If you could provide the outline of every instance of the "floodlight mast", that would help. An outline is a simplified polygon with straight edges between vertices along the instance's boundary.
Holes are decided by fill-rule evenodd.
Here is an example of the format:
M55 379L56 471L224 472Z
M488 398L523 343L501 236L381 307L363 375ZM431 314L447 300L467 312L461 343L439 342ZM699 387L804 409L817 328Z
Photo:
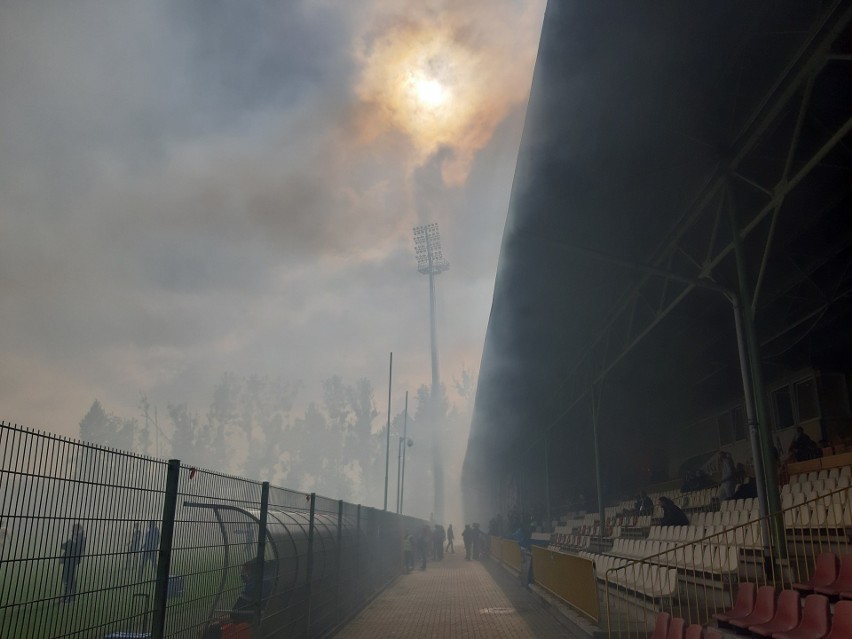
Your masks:
M449 269L449 264L442 253L438 223L430 224L414 227L413 231L419 273L429 275L431 358L432 367L431 408L430 413L435 421L432 425L433 472L434 494L434 520L443 524L444 506L444 495L442 453L437 421L440 382L437 344L435 276Z

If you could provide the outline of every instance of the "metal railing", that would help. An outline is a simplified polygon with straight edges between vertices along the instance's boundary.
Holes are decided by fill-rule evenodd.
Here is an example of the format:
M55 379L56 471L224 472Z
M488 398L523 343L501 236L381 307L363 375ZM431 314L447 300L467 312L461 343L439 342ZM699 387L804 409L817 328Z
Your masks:
M103 638L118 636L200 639L213 625L247 624L253 637L319 637L344 622L402 571L402 538L405 530L418 531L424 521L186 465L177 460L165 461L0 423L0 637L20 639Z
M647 539L615 540L612 550L605 554L580 553L595 562L598 579L603 586L607 629L610 636L645 637L651 631L658 612L663 611L692 623L706 625L716 614L732 607L740 584L770 585L780 590L808 582L820 553L834 553L838 558L852 551L852 497L848 485L816 494L784 492L783 509L764 518L757 517L756 509L732 508L725 502L723 516L701 517L714 523L700 526L651 527ZM776 526L780 543L774 545L769 526Z

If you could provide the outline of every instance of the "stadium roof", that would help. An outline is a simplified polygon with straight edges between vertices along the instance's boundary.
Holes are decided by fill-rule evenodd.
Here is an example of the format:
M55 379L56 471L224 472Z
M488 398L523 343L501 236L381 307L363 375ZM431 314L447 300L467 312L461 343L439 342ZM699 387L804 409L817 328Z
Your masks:
M558 0L547 7L498 268L464 473L466 482L501 479L521 465L540 462L534 451L544 446L559 450L563 477L590 471L592 396L599 399L602 438L610 475L620 475L635 456L726 397L742 395L731 306L720 294L694 287L690 279L705 278L738 291L731 219L735 218L744 249L747 299L752 298L764 372L771 377L803 366L852 371L852 197L852 2L704 0L651 2ZM685 277L681 280L653 275L648 267Z

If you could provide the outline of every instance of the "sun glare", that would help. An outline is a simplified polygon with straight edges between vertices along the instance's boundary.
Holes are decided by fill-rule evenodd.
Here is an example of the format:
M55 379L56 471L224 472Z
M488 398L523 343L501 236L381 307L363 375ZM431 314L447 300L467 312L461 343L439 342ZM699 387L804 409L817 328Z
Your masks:
M428 108L435 109L444 105L449 100L449 93L445 87L436 79L425 78L421 76L412 75L410 82L412 91L419 103Z

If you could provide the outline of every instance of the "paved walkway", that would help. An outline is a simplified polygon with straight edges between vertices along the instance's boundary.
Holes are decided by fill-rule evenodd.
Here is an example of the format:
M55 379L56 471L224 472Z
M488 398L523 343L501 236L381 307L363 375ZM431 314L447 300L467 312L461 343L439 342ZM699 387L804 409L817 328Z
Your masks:
M465 561L464 553L447 554L442 561L429 563L426 571L417 570L401 577L336 635L336 639L375 639L394 638L417 639L433 638L522 639L547 639L570 636L568 632L519 581L491 562L488 568L478 561Z

